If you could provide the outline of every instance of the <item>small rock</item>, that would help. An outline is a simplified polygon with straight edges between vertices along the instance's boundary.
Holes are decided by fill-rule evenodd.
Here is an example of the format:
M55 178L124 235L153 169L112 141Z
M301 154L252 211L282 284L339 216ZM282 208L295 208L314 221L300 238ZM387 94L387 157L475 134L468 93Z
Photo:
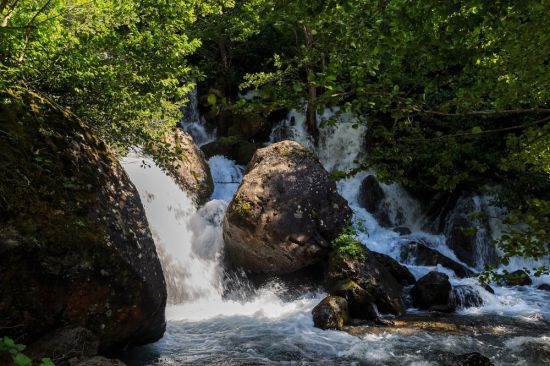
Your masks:
M477 352L473 352L471 353L464 354L456 357L456 365L459 366L494 366L490 359L484 356Z
M334 329L341 330L348 321L348 304L345 298L334 296L328 296L319 303L312 311L314 325L319 328L324 329Z
M478 307L483 305L483 300L478 291L474 287L466 285L460 285L456 286L452 289L451 302L455 307L460 308Z
M435 306L445 306L449 304L449 298L452 287L446 274L439 272L432 271L423 277L416 283L411 291L411 295L413 300L413 305L420 309L429 309Z
M375 257L377 261L385 267L394 277L400 284L405 285L411 285L415 283L416 279L412 273L408 269L408 268L402 265L390 256L381 253L370 251L372 252L368 252Z
M545 291L550 291L550 284L543 283L545 284L542 284L538 286L537 285L537 289Z
M405 262L417 265L432 266L440 265L454 271L457 276L461 278L470 277L474 276L474 272L470 270L466 267L456 262L437 251L420 242L413 241L402 246L400 252L401 260Z

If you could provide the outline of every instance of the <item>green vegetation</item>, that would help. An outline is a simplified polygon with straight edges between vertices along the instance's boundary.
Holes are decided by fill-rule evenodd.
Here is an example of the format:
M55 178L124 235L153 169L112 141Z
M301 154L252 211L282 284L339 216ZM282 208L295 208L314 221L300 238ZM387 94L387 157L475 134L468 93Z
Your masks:
M538 258L548 255L550 184L550 2L546 0L446 0L333 0L317 2L290 0L197 1L81 0L5 0L0 3L0 89L24 88L36 91L79 116L111 147L120 153L135 145L150 147L180 119L180 107L196 81L214 115L228 108L259 112L266 116L286 108L305 108L311 134L317 137L316 114L327 106L341 106L343 111L351 111L369 126L368 153L356 170L374 169L382 181L399 183L426 200L438 193L477 189L487 184L500 187L500 204L509 210L510 229L499 242L505 264L514 255ZM238 93L254 89L258 92L252 100L238 99ZM355 172L334 172L333 179L339 179Z
M9 362L6 358L5 360L4 357L11 358L11 360L15 366L32 366L32 360L22 352L26 349L26 345L19 344L10 338L5 336L6 337L0 338L0 361ZM55 366L50 358L42 358L40 362L39 366Z
M364 246L356 238L357 234L357 230L351 226L346 226L342 231L337 238L334 239L331 244L332 244L333 252L337 260L341 261L352 260L362 262L366 259L366 250Z

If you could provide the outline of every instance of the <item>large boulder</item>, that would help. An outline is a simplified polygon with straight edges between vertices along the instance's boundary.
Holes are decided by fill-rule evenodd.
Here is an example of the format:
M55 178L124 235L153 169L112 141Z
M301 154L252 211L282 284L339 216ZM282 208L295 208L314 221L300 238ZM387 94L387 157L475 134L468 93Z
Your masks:
M325 257L329 250L331 241L336 237L351 218L351 211L346 202L336 191L336 186L318 160L310 151L293 141L282 141L257 151L247 167L244 178L227 210L224 220L223 230L226 252L233 263L249 272L280 275L294 272L316 263Z
M416 241L413 241L401 246L400 251L401 260L406 263L425 266L435 266L440 265L454 271L456 276L462 278L475 276L475 273L463 265L454 261L446 256L422 243Z
M199 205L205 203L210 197L213 191L214 187L210 169L206 161L203 153L194 142L192 137L187 133L179 129L175 130L165 135L162 142L155 147L165 153L160 155L165 157L159 163L185 192L189 193L194 202Z
M336 296L328 296L319 303L312 311L314 325L319 328L324 329L334 329L341 330L348 321L348 307L346 299Z
M440 272L432 271L420 279L418 281L411 290L411 294L414 306L420 309L442 309L445 307L449 306L450 301L449 300L452 287L446 274Z
M6 335L28 345L50 330L69 325L81 325L99 336L101 351L156 341L163 335L165 328L166 287L161 267L138 193L118 161L81 121L38 95L20 92L4 92L1 96L0 117L0 177L0 315L0 327Z
M362 245L358 243L354 250L348 250L344 251L336 249L330 254L325 273L325 280L329 293L346 297L351 304L352 308L357 304L361 306L371 301L381 313L389 313L397 315L402 315L406 313L406 307L402 298L403 284L393 275L404 270L393 271L379 261L380 254L369 251ZM352 256L345 253L357 253ZM371 312L367 308L368 317ZM356 289L357 285L363 291Z

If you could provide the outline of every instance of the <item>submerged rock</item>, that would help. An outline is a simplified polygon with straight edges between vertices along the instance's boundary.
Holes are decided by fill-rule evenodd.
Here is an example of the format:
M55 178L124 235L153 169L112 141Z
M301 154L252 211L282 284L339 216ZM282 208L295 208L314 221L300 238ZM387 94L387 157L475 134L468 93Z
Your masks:
M453 287L450 298L450 304L457 308L463 308L478 307L482 306L484 302L482 297L477 289L471 286L465 285L461 285Z
M475 273L464 266L456 262L424 244L414 241L402 246L400 250L401 260L404 262L417 265L432 266L440 265L454 271L457 277L463 278L467 277L471 277L475 275Z
M550 284L543 283L545 284L541 284L538 286L537 287L538 290L546 291L550 291Z
M160 164L184 191L190 194L194 202L200 205L207 201L210 197L214 188L213 182L209 166L205 160L203 152L198 148L189 134L181 130L177 129L164 136L163 145L159 144L156 148L164 147L167 151L167 157L166 161L161 161Z
M446 274L440 272L432 271L420 279L418 281L411 290L411 294L414 306L420 309L431 309L439 311L443 311L452 310L449 307L449 298L452 287Z
M117 160L80 120L34 93L12 93L1 94L0 121L0 145L2 160L0 164L0 269L0 327L6 335L29 345L48 331L68 325L81 325L99 336L101 351L152 342L162 337L166 326L164 314L166 299L166 289L162 271L138 192Z
M471 353L464 354L455 357L456 363L457 366L494 366L490 359L477 352L473 352Z
M247 167L244 178L227 210L224 220L223 230L226 252L233 263L249 272L280 275L294 272L316 263L326 257L332 241L351 218L351 211L346 202L336 191L336 186L318 160L311 152L294 141L282 141L257 151Z
M341 330L348 321L348 305L346 299L336 296L329 296L324 299L316 306L314 307L312 311L314 326L323 329L332 329Z

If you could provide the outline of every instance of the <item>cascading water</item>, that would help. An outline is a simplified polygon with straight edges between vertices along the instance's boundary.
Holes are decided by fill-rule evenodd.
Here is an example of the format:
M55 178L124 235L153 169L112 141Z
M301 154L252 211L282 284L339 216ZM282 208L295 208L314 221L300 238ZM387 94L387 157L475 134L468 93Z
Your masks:
M192 136L196 144L200 146L207 144L215 139L215 131L212 132L207 130L206 123L199 113L198 100L198 94L197 89L193 89L188 95L189 101L184 109L184 115L180 124L181 128Z
M256 365L291 364L439 365L442 356L477 351L492 357L497 365L533 364L529 355L521 355L520 348L526 345L549 346L550 335L540 338L540 329L517 336L510 334L495 337L481 333L476 335L461 335L446 333L436 335L423 331L402 335L386 332L356 336L343 332L322 330L312 327L311 310L324 294L307 294L296 300L285 302L279 295L280 285L274 283L242 296L228 296L224 291L223 246L221 225L224 213L242 178L243 168L221 156L212 157L209 162L215 184L212 200L197 209L185 193L150 160L134 153L122 162L141 195L162 261L169 288L170 304L167 309L168 327L165 337L155 344L131 352L125 360L131 365L169 365L192 364ZM422 232L422 207L398 185L382 185L393 224L407 226L413 233L404 236L380 225L374 217L357 203L359 187L367 172L338 182L338 190L354 210L354 221L366 229L358 237L372 250L385 253L399 260L399 248L411 240L420 240L452 259L459 261L446 245L444 236ZM287 119L275 127L271 135L272 142L287 138L295 140L315 151L327 170L349 170L363 157L363 144L366 127L348 114L341 114L335 109L326 111L318 117L320 121L336 116L338 124L321 129L318 148L314 146L306 130L304 114L292 110ZM407 265L417 278L434 269L448 273L456 290L454 296L457 304L466 301L472 288L480 298L480 306L459 309L459 315L476 317L480 314L494 314L520 317L536 324L550 317L550 296L531 287L507 288L495 287L495 295L490 294L472 278L458 279L451 270L440 267ZM151 168L142 168L140 162L143 158ZM506 347L513 347L517 352L507 352ZM232 283L232 289L241 287Z

